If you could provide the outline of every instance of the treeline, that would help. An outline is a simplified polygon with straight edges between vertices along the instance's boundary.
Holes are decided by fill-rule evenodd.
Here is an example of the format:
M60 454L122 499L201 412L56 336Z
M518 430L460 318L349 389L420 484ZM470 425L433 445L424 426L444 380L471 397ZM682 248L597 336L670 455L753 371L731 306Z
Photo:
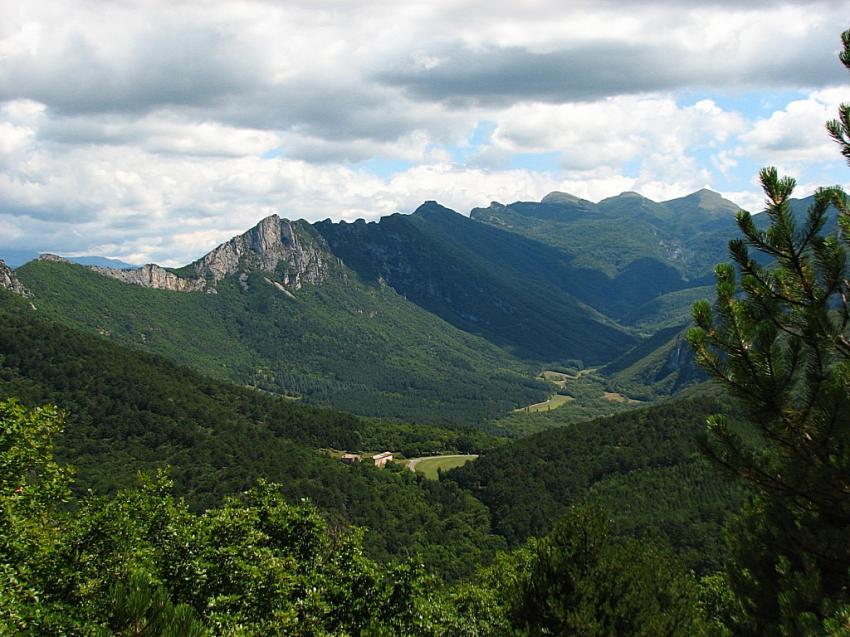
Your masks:
M57 438L57 458L76 467L75 489L79 493L113 494L134 484L137 474L169 465L176 492L196 512L218 505L224 497L247 490L260 476L279 483L290 501L309 498L337 525L353 524L367 527L364 544L371 557L384 560L400 554L420 555L430 569L452 579L472 570L475 564L487 560L504 541L489 534L488 514L483 505L451 482L431 482L400 467L382 471L368 465L349 467L317 451L322 448L405 451L409 453L478 452L492 446L493 440L473 430L367 422L349 415L310 407L253 390L212 380L155 356L125 349L106 341L45 320L18 299L0 291L0 397L16 397L29 406L56 404L67 413L64 433Z

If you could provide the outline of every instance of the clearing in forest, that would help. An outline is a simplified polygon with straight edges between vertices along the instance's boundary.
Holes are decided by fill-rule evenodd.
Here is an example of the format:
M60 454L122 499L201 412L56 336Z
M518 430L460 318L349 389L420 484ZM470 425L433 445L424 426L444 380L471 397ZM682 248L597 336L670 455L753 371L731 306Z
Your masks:
M573 400L573 397L559 394L555 394L546 401L513 410L517 412L534 413L551 410L561 406Z
M473 454L469 455L450 455L423 457L411 459L407 466L412 471L421 473L427 478L436 480L438 477L438 470L446 471L463 465L472 460L476 459L478 455Z
M605 391L603 394L603 398L608 401L613 402L636 404L643 402L641 401L629 398L621 393Z

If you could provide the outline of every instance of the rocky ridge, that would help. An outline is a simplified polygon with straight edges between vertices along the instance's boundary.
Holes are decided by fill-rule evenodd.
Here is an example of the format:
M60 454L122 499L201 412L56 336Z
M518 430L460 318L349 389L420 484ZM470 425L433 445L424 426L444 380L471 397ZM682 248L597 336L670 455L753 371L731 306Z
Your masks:
M204 278L184 278L156 264L147 264L139 268L126 270L114 268L105 268L91 265L91 269L100 274L121 280L126 283L138 285L144 287L183 292L196 292L204 290L208 284Z
M330 253L323 239L317 236L306 222L291 222L274 214L264 219L248 231L227 241L193 263L177 271L168 270L152 263L133 270L96 267L91 268L100 274L145 287L182 292L199 292L216 293L215 285L229 275L251 271L260 271L277 275L279 281L267 280L283 291L298 290L305 284L318 284L327 278L330 261Z
M20 282L13 271L6 265L4 261L0 260L0 288L6 289L25 297L32 296L29 292Z

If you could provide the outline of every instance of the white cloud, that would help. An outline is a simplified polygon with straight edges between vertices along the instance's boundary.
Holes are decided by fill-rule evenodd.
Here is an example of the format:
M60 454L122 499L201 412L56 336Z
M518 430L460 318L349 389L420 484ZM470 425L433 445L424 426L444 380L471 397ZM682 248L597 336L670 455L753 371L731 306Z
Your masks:
M848 86L833 88L842 72L833 56L846 7L841 2L750 3L660 0L642 3L539 0L520 3L497 0L435 0L428 3L327 0L221 2L0 0L0 244L59 251L98 252L135 261L156 259L173 265L186 262L273 211L292 217L349 219L412 210L425 199L436 199L461 211L496 200L538 199L556 188L595 200L632 189L661 200L725 180L740 197L750 196L752 163L780 163L802 171L802 162L830 162L838 155L822 134L823 122L850 93ZM806 86L808 95L755 122L717 97L726 90L757 85L785 90ZM544 172L509 168L516 153L557 153L561 163ZM367 172L364 160L410 163L411 167L385 177ZM483 120L496 124L489 142L478 146L466 140ZM459 148L471 157L468 164L450 161Z
M723 110L710 100L702 100L690 106L679 106L672 97L651 97L621 96L600 101L560 105L538 104L521 104L506 110L498 121L492 141L508 157L510 153L556 151L561 153L563 167L567 174L590 177L601 170L636 175L632 185L648 196L670 190L678 192L686 183L700 187L712 178L705 167L698 167L692 153L702 147L713 154L722 152L719 146L745 129L745 120L740 114ZM661 188L662 180L670 188Z
M850 99L850 84L842 87L812 92L806 99L792 101L782 109L774 112L768 117L756 121L751 131L741 137L747 145L746 152L773 163L787 164L792 170L804 163L833 162L837 155L837 148L825 132L825 122L836 117L839 104Z

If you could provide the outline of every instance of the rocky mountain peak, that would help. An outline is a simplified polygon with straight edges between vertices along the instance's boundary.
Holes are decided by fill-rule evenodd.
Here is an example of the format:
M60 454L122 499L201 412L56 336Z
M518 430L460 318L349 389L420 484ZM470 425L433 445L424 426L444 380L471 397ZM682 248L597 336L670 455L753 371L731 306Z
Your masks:
M444 206L433 200L427 200L416 209L413 214L426 217L430 216L450 215L457 215L458 213Z
M43 253L38 256L38 261L44 261L62 263L71 263L68 259L54 254L48 253Z
M0 288L6 289L25 297L32 296L29 292L20 282L17 278L13 270L8 267L3 260L0 260Z
M251 271L259 271L277 275L282 286L296 290L300 289L304 283L317 284L327 277L330 254L322 239L314 235L307 223L293 222L272 213L246 232L223 243L201 258L179 271L171 271L154 264L149 264L137 269L125 270L110 268L93 268L101 274L141 286L185 292L207 291L214 294L216 284L229 275Z
M238 271L255 270L271 273L281 270L284 285L299 289L303 283L317 284L327 277L328 249L320 243L320 239L312 234L307 224L289 221L274 214L265 218L248 231L222 244L191 266L200 278L212 279L213 284L225 277Z

